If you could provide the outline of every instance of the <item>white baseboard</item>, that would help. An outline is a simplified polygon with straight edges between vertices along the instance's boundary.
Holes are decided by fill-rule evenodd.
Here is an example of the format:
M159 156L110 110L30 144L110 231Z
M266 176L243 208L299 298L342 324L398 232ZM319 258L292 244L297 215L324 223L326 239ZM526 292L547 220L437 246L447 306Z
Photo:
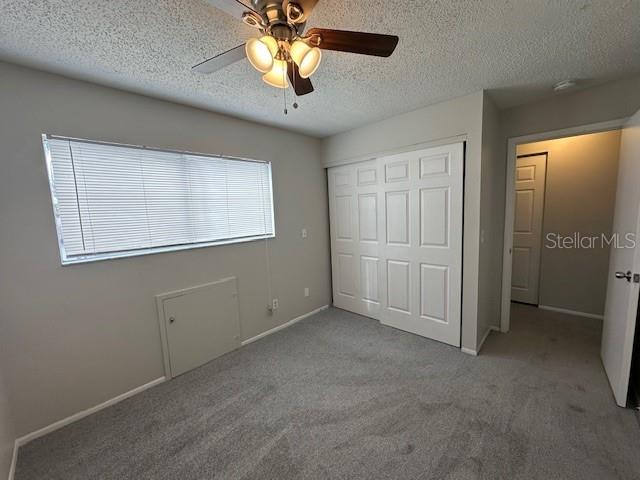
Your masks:
M590 313L577 311L550 306L544 305L538 305L538 308L545 310L577 316L602 320L605 319L603 315L594 314Z
M486 332L479 344L477 348L477 350L470 349L463 347L461 349L462 352L466 354L474 356L478 356L481 350L484 343L491 332L491 331L495 331L500 332L500 328L496 326L489 326L489 327Z
M9 480L13 480L16 466L19 447L23 446L32 441L82 419L90 415L120 402L166 381L167 377L163 376L146 384L142 385L97 405L84 410L21 437L15 440L13 456L9 474ZM249 344L271 334L288 327L329 307L330 306L326 305L291 320L274 328L242 342L242 346Z
M324 305L324 306L302 315L291 320L283 324L241 342L241 345L244 346L254 342L260 339L284 329L291 326L300 321L313 315L329 308L329 305Z
M88 409L84 410L23 436L18 438L15 442L16 446L14 454L17 458L17 449L36 439L82 419L90 415L120 402L166 381L166 377L163 376L146 384L142 385Z
M124 400L166 381L167 377L163 376L146 384L142 385L106 401L100 404L79 412L21 437L15 440L14 452L10 472L9 480L13 480L17 458L18 448L34 440L66 426L99 411L116 404ZM288 327L329 307L330 306L326 305L293 319L281 325L242 342L242 346L246 345L266 336Z

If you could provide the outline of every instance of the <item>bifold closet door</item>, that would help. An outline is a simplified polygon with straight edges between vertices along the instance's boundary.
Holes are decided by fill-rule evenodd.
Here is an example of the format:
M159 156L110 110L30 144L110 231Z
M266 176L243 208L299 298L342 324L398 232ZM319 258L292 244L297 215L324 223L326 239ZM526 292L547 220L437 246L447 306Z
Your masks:
M334 306L378 319L383 298L381 269L379 253L381 238L380 222L381 218L379 184L380 170L376 160L329 169L330 219L332 246L332 271Z
M460 347L461 308L462 246L463 178L464 146L460 143L379 158L371 161L329 169L329 183L333 270L334 304L338 307L378 319L384 324Z

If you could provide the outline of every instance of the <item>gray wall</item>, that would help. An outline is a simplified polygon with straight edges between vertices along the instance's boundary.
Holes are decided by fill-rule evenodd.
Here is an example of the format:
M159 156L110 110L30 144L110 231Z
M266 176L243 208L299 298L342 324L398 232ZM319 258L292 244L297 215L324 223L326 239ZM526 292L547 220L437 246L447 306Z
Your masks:
M164 375L154 295L235 275L239 280L242 337L249 338L330 302L330 272L326 177L320 162L320 140L166 102L7 64L0 62L0 143L2 150L0 161L0 282L0 317L3 321L0 354L15 420L16 434L21 436ZM270 160L273 164L276 231L277 238L271 242L273 293L280 301L280 310L273 316L268 316L264 242L254 242L61 267L40 137L42 133ZM301 239L301 228L308 228L309 238ZM303 297L303 287L310 287L310 298Z
M593 249L557 249L545 248L547 234L554 233L569 236L577 232L585 236L611 234L613 224L620 144L620 130L519 145L517 149L519 155L548 152L543 228L543 246L541 254L539 304L599 315L604 313L610 247L600 245Z
M503 137L500 122L499 112L489 97L485 93L483 101L482 136L481 210L480 215L480 251L478 309L478 320L477 341L479 345L492 326L499 327L500 323L502 264L504 237L505 186L506 164L506 141Z
M363 160L398 149L429 142L448 141L454 137L466 135L465 170L464 229L463 260L464 267L463 284L462 335L462 347L475 351L477 347L477 321L480 214L481 174L481 160L483 92L469 95L416 110L324 139L322 146L324 165L329 166L352 160Z
M633 115L640 105L640 76L570 93L560 94L543 100L502 111L501 118L505 137L512 137L549 131L627 117Z
M13 421L9 409L9 403L8 394L4 383L2 371L0 369L0 479L4 479L8 478L10 468L12 459L15 438L13 426Z

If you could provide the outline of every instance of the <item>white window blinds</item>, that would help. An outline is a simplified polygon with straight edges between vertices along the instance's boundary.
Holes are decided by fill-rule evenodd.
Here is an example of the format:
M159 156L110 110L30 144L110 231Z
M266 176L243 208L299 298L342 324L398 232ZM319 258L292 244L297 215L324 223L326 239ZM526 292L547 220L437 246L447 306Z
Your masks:
M63 264L225 243L258 239L274 236L271 170L269 163L89 142L55 137L44 137L44 143Z

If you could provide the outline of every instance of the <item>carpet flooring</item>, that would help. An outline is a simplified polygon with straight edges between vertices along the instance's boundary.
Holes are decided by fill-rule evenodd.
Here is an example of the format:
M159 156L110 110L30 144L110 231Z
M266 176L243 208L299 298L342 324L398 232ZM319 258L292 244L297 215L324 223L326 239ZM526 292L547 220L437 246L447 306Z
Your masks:
M479 357L466 356L458 349L380 325L376 321L336 309L327 310L278 333L226 355L195 370L26 445L19 452L16 480L81 480L302 479L563 479L640 479L640 429L633 411L616 407L599 358L600 321L514 305L511 333L491 333Z

